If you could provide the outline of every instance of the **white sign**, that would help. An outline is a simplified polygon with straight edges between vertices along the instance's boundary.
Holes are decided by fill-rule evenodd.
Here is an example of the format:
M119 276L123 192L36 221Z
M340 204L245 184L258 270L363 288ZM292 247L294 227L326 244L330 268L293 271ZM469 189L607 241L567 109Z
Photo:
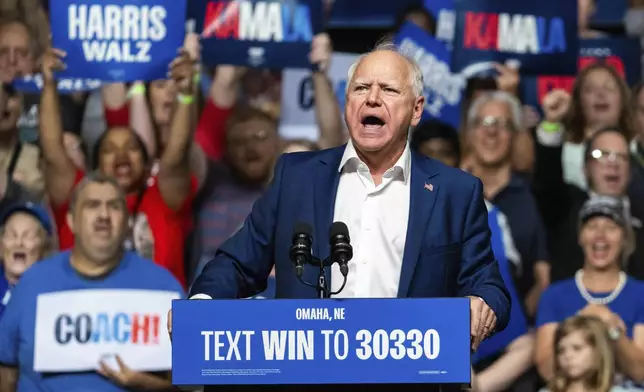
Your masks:
M171 369L171 345L166 327L168 311L171 307L171 300L180 298L179 293L170 291L136 290L113 290L75 290L40 294L37 299L34 353L34 372L66 372L89 371L98 369L100 360L108 360L117 354L129 368L138 371L163 371Z
M286 139L307 139L313 141L317 141L319 137L318 127L315 116L314 95L312 76L310 71L295 69L287 69L283 71L282 86L282 96L280 134ZM344 106L344 101L347 73L351 64L358 58L358 54L334 53L331 62L328 74L343 114Z

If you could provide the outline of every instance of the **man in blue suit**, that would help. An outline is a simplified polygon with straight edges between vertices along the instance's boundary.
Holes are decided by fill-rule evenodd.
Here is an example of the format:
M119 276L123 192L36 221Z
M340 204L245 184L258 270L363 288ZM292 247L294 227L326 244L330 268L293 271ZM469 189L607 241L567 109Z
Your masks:
M263 196L257 201L241 229L219 248L214 259L208 263L192 287L190 297L197 299L249 297L263 291L272 268L276 266L276 298L314 298L317 292L299 282L289 258L293 228L299 221L313 225L313 256L323 259L329 256L328 227L335 221L346 222L354 249L346 286L339 296L350 297L470 297L472 344L474 348L493 331L503 329L508 321L510 301L491 248L487 212L483 199L481 182L472 175L409 151L408 130L420 121L424 105L422 73L417 64L389 47L380 47L361 58L350 68L346 96L345 118L351 138L346 146L319 152L285 154L277 161L273 180ZM335 264L330 273L332 292L342 286L342 276ZM304 272L304 279L314 283L318 273L312 268Z

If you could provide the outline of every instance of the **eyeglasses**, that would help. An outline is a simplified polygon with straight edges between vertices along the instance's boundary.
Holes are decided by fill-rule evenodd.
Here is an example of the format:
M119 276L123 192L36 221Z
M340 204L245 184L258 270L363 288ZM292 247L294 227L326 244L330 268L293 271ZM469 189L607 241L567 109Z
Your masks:
M629 155L625 153L620 153L609 151L602 150L598 149L594 149L591 153L591 157L602 163L609 162L614 162L627 163L629 160Z
M486 116L482 117L477 117L474 122L474 125L477 127L490 128L497 127L501 129L508 130L512 130L513 128L512 122L506 119L493 116Z

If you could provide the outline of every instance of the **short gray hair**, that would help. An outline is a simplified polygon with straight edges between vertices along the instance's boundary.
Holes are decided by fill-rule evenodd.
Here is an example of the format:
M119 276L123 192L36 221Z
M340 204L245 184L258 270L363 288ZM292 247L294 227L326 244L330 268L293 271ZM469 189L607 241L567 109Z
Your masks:
M119 198L125 205L126 201L126 197L125 193L115 178L108 176L97 171L86 174L85 176L74 188L71 194L70 198L68 211L72 213L75 210L76 204L80 195L89 184L110 184L117 190Z
M379 51L389 51L397 53L408 63L409 67L410 79L409 84L415 97L422 96L424 88L423 73L415 59L408 54L401 52L397 46L392 41L384 41L377 44L370 52L360 55L351 65L348 70L347 78L347 82L345 90L345 94L348 93L351 82L358 66L367 55Z
M503 91L494 91L490 92L484 92L474 100L467 113L467 126L469 127L474 125L481 107L490 102L498 102L505 103L510 110L511 119L512 126L515 131L518 131L522 129L522 116L521 105L519 101L515 96Z

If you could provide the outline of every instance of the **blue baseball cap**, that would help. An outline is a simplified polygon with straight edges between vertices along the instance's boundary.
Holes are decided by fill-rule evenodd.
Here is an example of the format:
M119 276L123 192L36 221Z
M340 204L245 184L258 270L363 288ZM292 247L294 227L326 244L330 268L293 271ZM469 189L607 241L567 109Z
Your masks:
M37 219L47 233L48 235L52 235L53 229L53 225L52 220L48 212L41 206L35 203L31 202L23 202L12 205L5 213L2 217L0 222L0 226L4 226L7 220L14 214L20 212L28 214L32 216Z

